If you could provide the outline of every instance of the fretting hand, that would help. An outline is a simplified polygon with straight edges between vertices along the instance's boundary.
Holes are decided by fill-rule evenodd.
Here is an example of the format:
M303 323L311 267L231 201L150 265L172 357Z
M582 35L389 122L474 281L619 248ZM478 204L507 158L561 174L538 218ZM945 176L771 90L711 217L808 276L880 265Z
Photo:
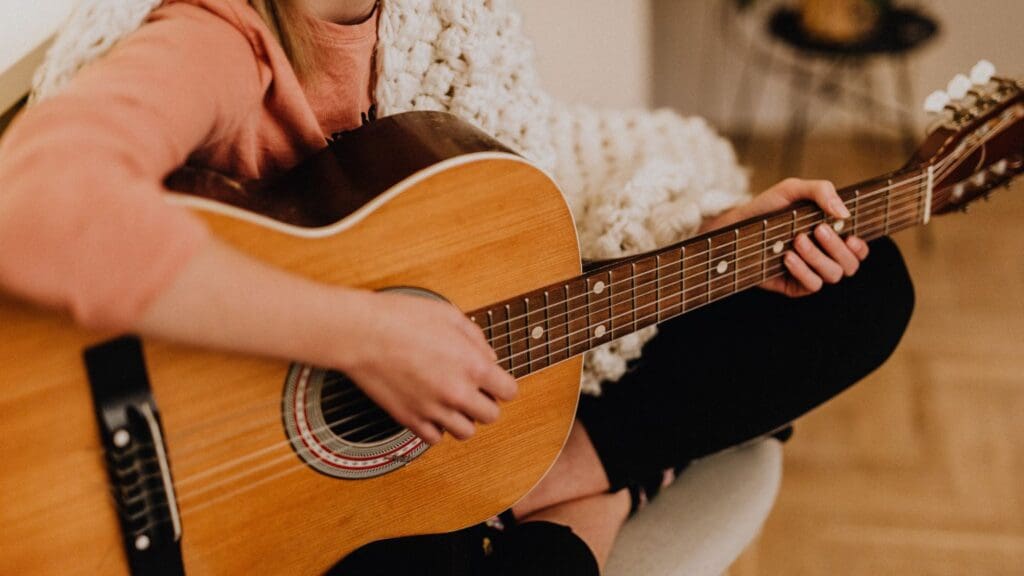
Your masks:
M813 239L806 233L799 234L794 240L793 249L783 254L783 262L789 274L767 280L760 286L764 289L791 297L800 297L819 291L825 283L834 284L856 272L869 251L867 243L855 236L849 236L844 240L828 224L819 224L813 231ZM801 200L810 200L817 204L827 215L837 219L848 219L850 215L831 182L823 180L804 180L790 177L760 193L749 202L733 209L706 223L702 231L718 228L755 216L783 209Z

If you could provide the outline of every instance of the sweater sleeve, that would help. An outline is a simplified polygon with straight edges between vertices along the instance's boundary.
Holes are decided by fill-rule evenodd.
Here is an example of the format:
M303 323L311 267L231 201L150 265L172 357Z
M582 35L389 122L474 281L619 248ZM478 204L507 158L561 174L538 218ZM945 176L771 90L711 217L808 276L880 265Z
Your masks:
M251 117L260 100L262 70L249 42L235 27L203 9L183 4L172 4L156 10L148 23L119 43L107 55L82 70L63 92L26 110L0 141L0 289L34 302L69 312L79 323L93 328L130 329L160 291L169 285L191 256L208 240L204 225L193 214L164 202L162 180L198 147L229 135Z

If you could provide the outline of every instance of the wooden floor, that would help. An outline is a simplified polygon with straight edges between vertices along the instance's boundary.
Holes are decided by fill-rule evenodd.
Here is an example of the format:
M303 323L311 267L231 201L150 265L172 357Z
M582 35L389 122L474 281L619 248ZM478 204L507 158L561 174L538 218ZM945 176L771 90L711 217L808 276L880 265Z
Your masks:
M1018 180L1010 190L1000 189L988 203L977 203L968 215L957 214L934 220L926 231L904 230L897 237L917 286L917 308L905 338L888 363L849 392L800 421L786 449L782 491L760 539L732 566L731 576L800 575L1024 575L1024 233L1024 182ZM818 141L801 174L850 183L899 164L903 155L877 143ZM772 181L771 158L747 158L759 187Z

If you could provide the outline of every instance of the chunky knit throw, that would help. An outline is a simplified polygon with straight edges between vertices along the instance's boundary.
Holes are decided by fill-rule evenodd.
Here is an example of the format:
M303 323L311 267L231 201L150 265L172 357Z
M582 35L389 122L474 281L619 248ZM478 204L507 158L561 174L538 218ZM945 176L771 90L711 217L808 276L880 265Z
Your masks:
M549 172L559 184L576 219L583 254L586 259L603 259L638 253L686 238L697 230L703 220L747 199L747 175L738 166L732 147L699 118L684 118L669 110L601 110L558 102L542 89L533 61L531 44L522 32L521 18L509 0L383 0L379 24L375 96L380 116L413 110L442 110L467 119ZM104 53L120 38L137 28L160 0L81 0L55 41L35 79L33 99L42 99L58 91L80 67ZM657 331L653 326L587 353L583 383L586 392L599 393L601 380L617 380L625 371L627 361L640 355L642 345Z

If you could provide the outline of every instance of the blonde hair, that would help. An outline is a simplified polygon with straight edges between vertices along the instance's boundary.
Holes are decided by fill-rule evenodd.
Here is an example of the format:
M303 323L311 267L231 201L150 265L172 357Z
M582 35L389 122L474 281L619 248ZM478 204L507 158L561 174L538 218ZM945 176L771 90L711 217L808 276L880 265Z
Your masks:
M310 44L310 28L301 5L301 0L249 0L250 4L259 14L280 43L292 66L300 79L307 77L313 70L315 66L315 55Z

